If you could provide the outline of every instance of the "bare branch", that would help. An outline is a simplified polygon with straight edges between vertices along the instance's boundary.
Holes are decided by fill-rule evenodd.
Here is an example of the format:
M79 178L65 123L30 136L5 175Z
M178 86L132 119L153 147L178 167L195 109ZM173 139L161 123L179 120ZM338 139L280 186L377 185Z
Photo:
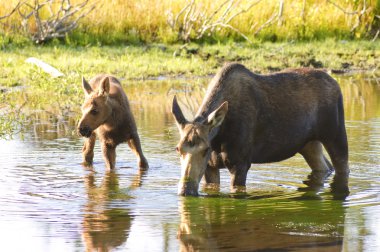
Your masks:
M372 40L371 41L373 42L377 40L379 36L380 32L380 28L376 33Z
M238 12L234 15L229 18L226 22L226 23L230 23L232 19L233 19L237 16L243 13L244 13L248 12L251 8L260 3L263 0L257 0L257 1L253 3L245 9L244 9L239 12Z
M240 1L230 0L225 0L220 4L210 13L206 13L203 8L196 4L195 0L191 0L179 12L174 18L173 12L167 12L168 21L167 21L172 30L178 32L178 38L188 43L191 38L199 39L205 36L206 33L211 34L221 28L226 28L236 32L248 41L250 41L247 36L246 36L235 27L229 24L234 18L250 10L254 6L261 2L263 0L257 0L252 3L246 8L235 11L240 4Z
M96 3L88 6L89 0L84 0L83 2L73 5L71 4L70 0L47 0L44 2L39 2L39 0L34 0L33 4L26 3L23 5L31 11L23 13L19 8L18 12L23 19L22 23L26 32L30 34L32 40L37 43L41 43L56 38L60 38L65 36L69 32L76 28L78 25L79 20L88 15L96 7ZM41 18L40 11L41 9L47 10L50 15L45 18ZM36 28L35 30L31 30L29 26L30 22L35 22Z
M23 3L27 0L18 2L16 6L7 14L3 16L0 16L0 20L10 17L13 13L17 11L22 4L25 4Z
M343 8L334 2L330 0L327 0L327 2L333 5L337 8L344 12L345 14L349 15L353 15L358 14L358 11L348 11Z

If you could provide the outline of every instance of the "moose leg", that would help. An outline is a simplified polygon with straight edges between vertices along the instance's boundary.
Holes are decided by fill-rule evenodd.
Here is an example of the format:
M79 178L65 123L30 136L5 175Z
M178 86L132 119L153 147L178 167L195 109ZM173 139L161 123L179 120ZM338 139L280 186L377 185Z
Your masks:
M246 180L247 174L250 167L244 164L239 164L241 165L235 165L228 167L231 177L231 192L245 192Z
M213 151L214 152L211 152L210 160L209 161L207 167L205 171L205 175L204 176L206 184L220 184L220 175L219 168L222 168L223 166L223 162L220 156L217 152Z
M340 192L347 193L349 192L348 185L349 170L348 159L348 147L346 133L344 129L340 131L340 132L335 139L331 141L327 141L323 143L332 161L333 166L335 170L334 178L331 187L334 192Z
M141 171L142 170L147 170L149 167L148 163L144 155L143 154L140 142L139 136L137 134L133 134L131 139L127 140L127 142L129 146L138 159L138 165Z
M318 141L313 141L306 144L304 148L299 152L304 158L312 170L312 173L308 176L309 180L303 182L313 188L318 188L322 186L325 180L331 173L333 169L332 165L330 163L324 155L323 153L322 144Z
M205 171L205 175L204 176L206 184L220 184L220 175L219 168L211 166L208 165Z
M93 152L95 144L96 138L96 134L93 132L90 137L86 139L84 145L82 149L83 163L81 163L85 166L91 166L93 162L94 152Z
M102 142L102 151L104 160L106 164L107 169L110 170L114 169L115 168L116 154L116 146Z

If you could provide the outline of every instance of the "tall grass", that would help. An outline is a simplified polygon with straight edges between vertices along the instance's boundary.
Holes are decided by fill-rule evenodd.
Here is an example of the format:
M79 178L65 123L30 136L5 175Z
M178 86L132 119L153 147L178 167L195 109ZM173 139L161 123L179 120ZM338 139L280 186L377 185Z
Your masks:
M322 39L327 37L350 38L359 38L373 36L371 31L377 30L380 22L375 15L380 15L380 0L335 0L331 1L323 0L285 0L281 17L261 30L259 29L279 11L280 0L263 0L247 12L240 15L232 20L231 25L252 39L276 41L277 40L297 40ZM97 8L81 21L80 26L66 38L67 42L87 44L92 43L110 44L124 42L130 42L134 43L151 41L169 43L178 41L177 31L173 31L167 22L169 12L176 14L189 2L185 0L169 0L165 1L159 0L98 0ZM3 25L0 28L0 33L7 35L22 34L20 15L16 13L9 18L2 21ZM241 39L240 35L229 28L221 29L204 40L220 41L231 39ZM196 2L198 8L203 10L207 13L211 13L226 0L200 0ZM19 0L8 0L6 5L5 0L1 0L0 16L5 15L16 5ZM346 12L360 12L365 1L367 5L367 11L359 17L359 14L350 14ZM241 0L237 8L243 8L249 5L253 0ZM360 24L352 31L359 18ZM72 3L78 3L84 0L72 0ZM330 3L335 3L339 8Z

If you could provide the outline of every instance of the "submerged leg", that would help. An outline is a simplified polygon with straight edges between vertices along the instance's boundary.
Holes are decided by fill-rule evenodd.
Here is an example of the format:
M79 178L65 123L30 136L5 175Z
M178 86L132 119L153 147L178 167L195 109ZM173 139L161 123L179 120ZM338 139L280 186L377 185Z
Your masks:
M219 154L217 152L213 151L214 152L211 152L210 160L209 161L207 167L205 171L205 175L204 176L206 184L220 184L220 174L219 169L223 167L224 166L223 161Z
M318 141L313 141L306 144L304 148L299 152L304 158L312 170L312 173L308 176L309 180L303 182L311 188L317 189L323 186L325 180L331 173L333 169L332 165L330 163L323 153L322 144Z
M147 170L149 167L148 163L142 151L142 150L139 137L137 134L134 134L131 139L127 140L127 142L129 146L138 159L138 165L141 171L142 170Z
M83 163L81 163L85 166L91 166L93 162L94 152L93 152L95 144L96 138L96 134L93 132L90 137L86 139L84 145L82 149Z
M110 170L114 169L115 168L116 156L116 146L102 142L102 147L103 157L106 164L107 169Z
M245 192L246 180L247 174L250 167L249 165L241 164L237 165L233 165L228 167L231 177L231 192Z
M335 173L333 182L331 185L333 192L349 193L348 183L349 173L350 172L348 162L348 147L346 134L345 130L342 130L333 141L327 141L323 143L332 161L333 166L335 170Z
M213 167L212 167L208 165L205 171L205 180L206 184L220 184L220 175L219 168Z

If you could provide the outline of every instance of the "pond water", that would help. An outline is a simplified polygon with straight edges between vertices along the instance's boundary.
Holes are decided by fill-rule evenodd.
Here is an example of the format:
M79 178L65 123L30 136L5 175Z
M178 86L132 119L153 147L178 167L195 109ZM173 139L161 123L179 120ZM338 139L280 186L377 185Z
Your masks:
M347 199L336 200L330 192L331 177L320 192L302 190L310 170L300 155L283 162L270 164L252 165L248 175L246 195L233 194L229 193L229 175L227 170L221 170L221 190L201 188L200 197L177 197L177 185L180 175L179 158L174 150L179 135L170 113L171 100L175 93L178 97L189 118L202 99L208 79L140 82L125 86L138 126L144 152L150 164L150 169L145 173L138 172L135 158L126 144L118 146L115 172L106 172L98 143L95 150L94 170L90 170L81 166L81 148L84 140L73 133L79 114L67 121L58 120L50 114L37 113L30 117L30 124L11 140L0 140L0 227L1 250L8 251L171 251L380 251L380 78L368 75L336 76L341 85L345 101L347 131L349 139L351 176L349 184L351 192Z

